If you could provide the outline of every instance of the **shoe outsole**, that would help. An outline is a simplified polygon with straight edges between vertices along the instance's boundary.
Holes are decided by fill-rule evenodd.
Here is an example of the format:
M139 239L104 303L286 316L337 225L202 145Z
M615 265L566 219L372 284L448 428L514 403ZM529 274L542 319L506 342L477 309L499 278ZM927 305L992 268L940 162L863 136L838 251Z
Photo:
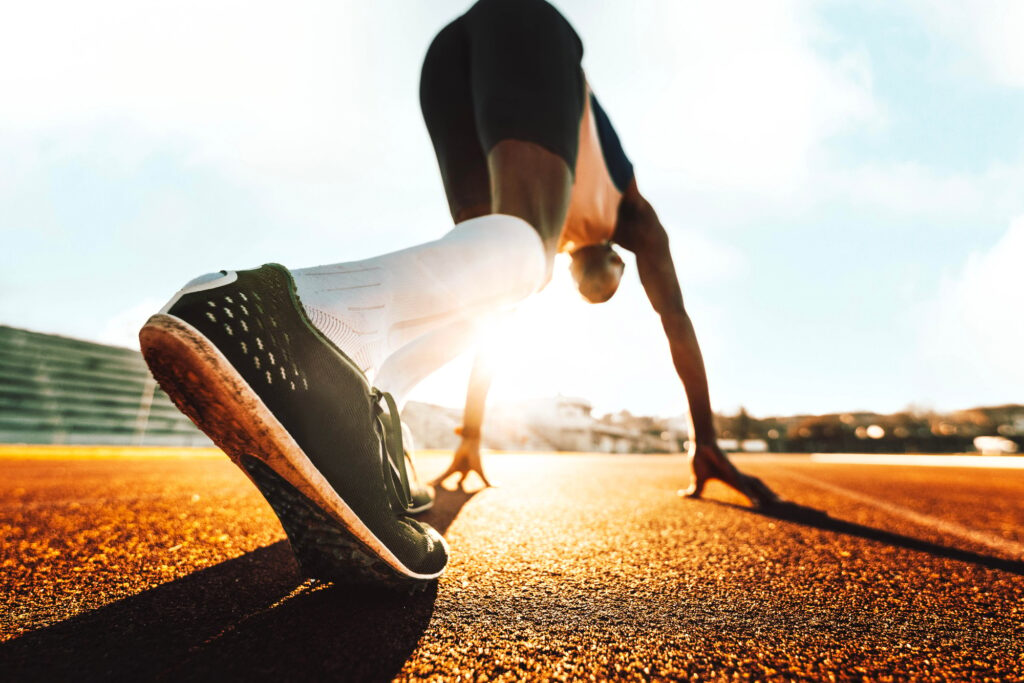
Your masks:
M358 539L321 510L268 466L252 456L242 455L239 464L259 489L272 508L282 524L301 570L305 576L322 580L344 583L371 583L376 586L388 586L415 591L428 585L426 581L410 581L408 577L399 576L376 557Z
M281 521L304 574L321 580L406 585L429 581L442 573L422 574L409 569L367 528L337 494L267 407L212 342L185 321L166 313L151 316L140 332L140 342L144 358L158 383L178 408L215 442L260 490Z

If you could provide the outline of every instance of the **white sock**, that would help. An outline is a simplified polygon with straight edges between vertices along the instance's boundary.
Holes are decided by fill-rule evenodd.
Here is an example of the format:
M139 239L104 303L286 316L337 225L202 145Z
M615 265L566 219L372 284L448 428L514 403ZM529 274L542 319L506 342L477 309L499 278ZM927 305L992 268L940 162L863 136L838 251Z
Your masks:
M477 334L481 324L478 319L458 321L433 331L416 339L386 358L377 373L374 382L377 387L392 394L400 409L403 408L409 394L421 381L458 356L477 341Z
M531 225L518 217L496 214L463 221L439 240L367 260L309 268L292 271L300 300L314 325L361 367L371 379L384 359L413 340L436 329L486 313L512 306L544 286L546 274L546 259L542 240Z

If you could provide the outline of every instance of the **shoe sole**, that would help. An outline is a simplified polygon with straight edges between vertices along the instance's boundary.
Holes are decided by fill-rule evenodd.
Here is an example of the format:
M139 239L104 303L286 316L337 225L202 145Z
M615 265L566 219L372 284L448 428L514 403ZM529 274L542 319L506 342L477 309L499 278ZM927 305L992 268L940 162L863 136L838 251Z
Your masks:
M407 584L432 580L442 573L422 574L408 569L360 520L338 495L264 403L212 342L182 319L163 313L152 316L139 333L142 353L157 381L177 407L214 441L259 489L280 519L303 572L312 577L333 581Z

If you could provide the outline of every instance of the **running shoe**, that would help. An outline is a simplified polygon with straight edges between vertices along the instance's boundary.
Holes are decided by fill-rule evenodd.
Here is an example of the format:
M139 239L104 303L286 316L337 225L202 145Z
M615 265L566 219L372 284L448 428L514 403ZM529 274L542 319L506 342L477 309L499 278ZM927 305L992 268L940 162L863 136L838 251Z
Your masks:
M304 574L315 578L342 582L422 583L440 576L448 561L447 544L435 529L408 517L412 501L398 410L390 396L372 387L359 367L311 324L299 300L289 271L281 265L270 264L249 271L223 271L192 280L140 330L142 353L155 378L177 406L225 452L257 486L279 517Z

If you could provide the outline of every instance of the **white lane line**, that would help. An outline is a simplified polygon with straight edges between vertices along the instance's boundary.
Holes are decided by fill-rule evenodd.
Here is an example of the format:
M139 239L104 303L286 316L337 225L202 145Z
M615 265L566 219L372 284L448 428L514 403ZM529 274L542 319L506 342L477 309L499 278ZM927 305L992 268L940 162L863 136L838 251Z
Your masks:
M1002 469L1024 469L1024 456L945 455L864 454L846 453L841 454L827 453L813 453L810 457L811 461L844 464L887 465L943 467L956 467Z
M947 535L953 536L1012 556L1016 559L1024 559L1024 545L992 534L972 529L963 525L918 512L902 506L805 475L796 473L786 467L784 475L805 483L880 509L894 516L899 517Z

